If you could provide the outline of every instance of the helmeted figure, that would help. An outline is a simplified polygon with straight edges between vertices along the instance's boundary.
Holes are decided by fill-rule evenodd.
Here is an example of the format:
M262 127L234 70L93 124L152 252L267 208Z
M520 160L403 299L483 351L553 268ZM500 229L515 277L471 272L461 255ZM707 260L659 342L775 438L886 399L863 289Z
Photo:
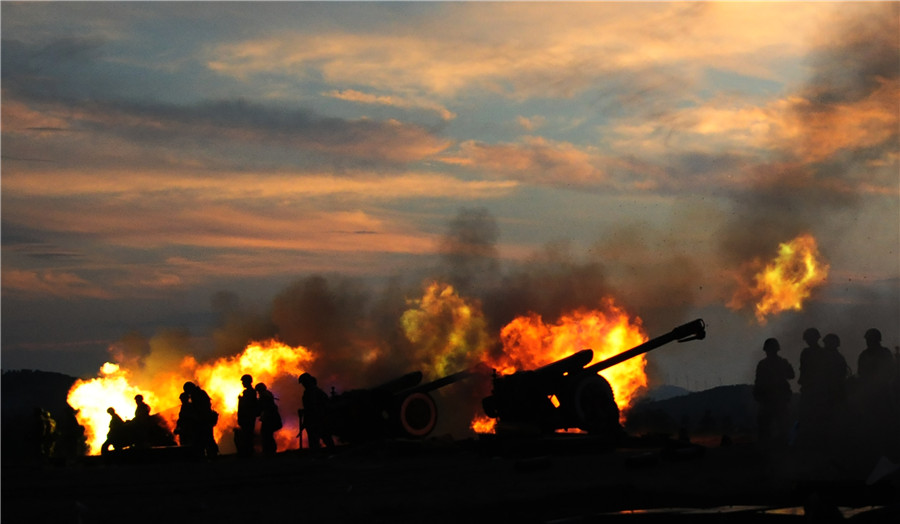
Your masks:
M819 343L821 336L817 328L808 328L803 333L802 339L808 344L801 352L798 382L800 386L799 427L798 443L805 446L816 446L824 441L823 426L829 415L826 401L827 393L827 358L825 350Z
M267 456L275 456L277 449L277 444L274 437L274 432L282 428L282 420L278 411L274 396L264 383L258 383L255 387L258 397L258 402L260 417L260 434L263 454Z
M881 345L882 337L881 332L875 328L870 328L865 333L866 348L859 354L858 361L856 388L849 394L850 408L855 420L853 427L857 430L856 439L851 445L864 449L876 456L900 456L900 371L897 367L899 363L889 350Z
M829 406L833 407L845 399L847 381L850 371L845 359L839 350L840 344L840 339L836 334L830 333L823 338L824 347L826 358L826 370L824 374L826 391L827 393L826 401Z
M245 457L253 455L255 427L256 421L259 414L258 397L257 391L253 387L251 375L246 374L241 377L241 381L244 388L238 398L237 421L238 427L235 433L235 442L238 454Z
M208 458L215 458L218 454L218 446L214 438L213 429L218 420L218 413L212 410L210 397L204 390L192 382L186 382L183 386L183 391L189 395L190 405L197 422L196 427L196 439L194 443L197 453L201 456L205 455Z
M179 445L183 447L189 447L194 446L198 429L196 415L190 401L190 394L186 392L182 392L179 396L181 403L174 433L178 436Z
M861 383L864 388L870 387L876 390L886 388L896 370L894 358L889 349L881 345L882 336L880 331L874 327L865 332L866 347L859 355L857 364L858 376Z
M776 338L769 338L764 343L763 350L767 356L757 364L753 393L755 400L759 403L758 420L759 442L764 445L786 445L789 425L789 410L792 392L789 382L795 376L794 369L788 361L777 354L781 346Z
M149 406L145 403L142 394L137 394L134 398L136 406L135 408L134 417L130 422L132 430L132 435L135 446L140 447L148 447L150 444L150 434L152 429L151 410Z
M298 411L301 432L297 437L302 437L302 430L306 429L310 449L318 449L323 442L327 448L332 448L334 444L329 426L328 415L328 407L329 399L326 393L318 387L316 378L308 373L303 373L298 378L298 382L305 388L302 396L303 408Z
M107 453L110 448L117 450L129 445L127 434L127 427L125 421L118 415L113 407L108 407L107 412L111 417L106 441L101 445L101 453Z

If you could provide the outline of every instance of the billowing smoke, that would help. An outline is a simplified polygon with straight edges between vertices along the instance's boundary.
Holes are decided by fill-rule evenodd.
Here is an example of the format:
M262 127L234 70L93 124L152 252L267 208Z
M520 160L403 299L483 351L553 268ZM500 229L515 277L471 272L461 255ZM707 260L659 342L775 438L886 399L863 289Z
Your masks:
M820 43L821 50L811 58L809 82L799 91L790 95L788 109L771 140L781 151L779 158L745 168L744 177L751 182L750 192L741 186L733 199L730 217L718 234L721 255L726 267L735 268L753 258L769 258L779 243L808 232L820 239L823 253L836 249L846 237L847 218L861 205L862 192L878 193L897 186L895 165L898 139L900 107L900 52L897 45L899 6L890 3L860 4L847 11L828 34L828 41Z
M493 216L484 208L460 209L455 218L451 220L447 230L438 247L443 262L436 272L438 277L443 279L465 294L493 285L499 275L498 253L496 245L499 238L499 228Z

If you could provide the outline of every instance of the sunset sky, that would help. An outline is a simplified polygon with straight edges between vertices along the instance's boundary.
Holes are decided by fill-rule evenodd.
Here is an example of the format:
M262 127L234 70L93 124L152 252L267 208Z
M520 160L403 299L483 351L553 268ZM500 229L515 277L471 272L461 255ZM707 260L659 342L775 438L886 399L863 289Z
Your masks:
M92 376L109 357L109 346L161 347L203 356L228 352L255 337L276 336L305 346L347 348L351 338L391 332L407 299L421 298L426 282L438 277L481 305L493 329L532 309L549 319L576 307L596 307L610 295L655 336L700 316L710 325L707 340L653 352L655 380L697 389L751 381L764 339L776 336L797 369L803 328L837 333L854 372L866 328L879 327L889 348L900 343L900 3L629 3L60 2L2 2L2 367ZM799 311L786 311L759 324L750 306L736 307L732 301L750 263L775 257L779 245L805 232L813 236L831 271ZM318 326L294 329L314 317Z

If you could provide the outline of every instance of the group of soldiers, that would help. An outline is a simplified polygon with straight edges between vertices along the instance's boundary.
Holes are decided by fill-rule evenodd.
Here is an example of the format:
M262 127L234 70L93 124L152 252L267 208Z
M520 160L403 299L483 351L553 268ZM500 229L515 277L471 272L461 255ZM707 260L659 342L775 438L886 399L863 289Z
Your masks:
M246 374L241 377L241 381L244 388L239 397L238 401L237 420L238 426L235 430L235 443L238 455L245 457L253 455L255 426L258 417L260 421L260 434L263 455L272 456L277 452L277 445L273 433L282 427L282 421L275 401L276 399L264 383L258 383L254 388L252 375Z
M758 419L759 441L765 445L778 448L790 444L815 453L825 453L831 447L843 445L849 442L864 443L884 451L897 445L890 440L900 437L896 433L900 425L900 354L896 357L886 348L881 345L882 337L878 329L872 328L865 332L866 347L859 356L855 376L841 353L839 337L831 332L822 337L816 327L805 330L802 337L807 346L801 351L798 381L800 388L799 410L796 424L791 423L790 405L793 393L789 381L795 378L794 368L788 360L778 355L780 344L776 338L765 339L763 349L767 356L757 364L753 398L759 403Z
M156 415L151 415L151 410L140 394L135 396L135 409L134 418L126 421L111 406L107 411L110 416L109 431L101 452L128 447L144 448L156 445L175 445L173 436L177 436L179 445L193 450L197 456L211 458L217 457L219 449L212 430L218 422L218 413L212 409L210 397L205 391L193 382L185 382L180 398L181 404L175 429L168 439L161 433L168 433L164 422ZM258 418L260 442L263 455L272 456L277 452L277 444L273 434L284 426L276 403L277 399L264 383L257 383L254 387L252 375L246 374L241 377L243 389L238 398L237 423L234 433L234 441L238 455L244 457L253 456L256 436L256 423ZM328 395L318 387L316 378L304 372L297 380L305 388L302 399L304 408L298 410L300 425L299 439L305 429L307 433L309 447L315 449L323 445L329 448L334 446L327 415Z
M218 446L213 435L213 429L218 419L218 413L212 409L210 396L193 382L186 382L183 386L183 392L180 396L181 405L174 435L170 432L166 423L158 414L151 415L151 409L141 394L134 396L135 406L134 418L125 421L112 406L106 410L110 417L109 428L106 441L102 444L101 452L106 453L111 449L136 448L175 445L176 434L180 445L191 449L198 455L212 458L218 454Z
M257 417L260 422L259 432L263 456L273 456L278 448L273 434L284 426L273 395L262 382L253 386L252 375L246 374L240 378L244 388L238 399L237 422L238 426L235 430L235 442L238 455L244 457L252 456L254 449L255 428ZM308 373L302 373L297 380L304 388L302 400L304 407L298 410L299 425L300 431L296 438L302 438L302 431L306 430L310 449L317 449L323 444L329 448L335 446L328 425L327 409L328 395L318 387L316 378Z

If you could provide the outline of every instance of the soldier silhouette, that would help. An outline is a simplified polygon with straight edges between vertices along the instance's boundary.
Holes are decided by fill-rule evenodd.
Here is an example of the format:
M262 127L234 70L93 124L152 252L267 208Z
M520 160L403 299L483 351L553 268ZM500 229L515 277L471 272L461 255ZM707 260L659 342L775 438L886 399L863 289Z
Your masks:
M797 444L805 446L812 446L822 441L822 431L823 421L827 418L826 389L827 357L824 349L819 343L821 336L817 328L808 328L803 333L802 339L806 342L807 346L801 351L799 375L798 382L800 386L800 402Z
M29 440L33 447L34 458L41 459L46 459L54 456L55 445L57 434L56 422L50 412L39 406L35 406L33 412L31 435L29 435Z
M827 403L832 408L840 402L844 400L846 395L846 382L849 375L850 371L845 359L839 350L840 344L840 338L835 334L829 333L823 339L825 353L827 358L825 375L827 395Z
M182 392L179 396L181 403L174 433L178 436L179 445L183 447L190 447L194 445L197 431L197 422L193 407L190 402L190 395L186 392Z
M235 442L239 456L247 457L253 455L255 427L257 416L259 415L258 396L257 392L253 387L251 375L246 374L241 377L241 381L244 388L239 397L238 401L237 418L238 428L235 434Z
M900 377L897 373L896 364L890 350L881 345L882 338L879 329L871 328L865 332L866 347L858 357L858 372L854 388L847 392L848 415L853 417L855 423L843 432L845 439L841 444L843 448L855 448L855 453L864 456L868 454L869 461L874 461L881 456L900 456L900 385Z
M150 443L150 436L152 420L150 416L151 408L145 403L142 395L138 394L134 398L136 406L134 414L134 418L130 422L132 428L133 442L136 447L149 447Z
M755 400L759 403L758 420L758 437L761 444L768 446L772 445L779 446L786 444L789 425L789 410L792 393L789 381L795 377L794 369L788 361L778 355L781 346L776 338L769 338L764 341L763 350L767 356L757 364L753 393Z
M866 348L859 354L857 371L861 384L864 389L876 391L881 390L887 387L895 370L893 355L890 350L881 345L882 337L881 332L875 328L871 328L865 332Z
M210 397L204 390L192 382L186 382L183 386L183 391L189 395L190 404L196 423L196 433L195 448L198 455L201 456L205 455L209 459L215 458L218 454L218 446L214 438L213 429L217 422L219 414L212 410Z
M305 388L302 397L303 408L298 411L300 423L300 432L297 436L302 439L303 428L307 431L308 442L310 449L319 449L323 442L328 449L334 448L334 444L328 421L328 395L318 387L316 378L308 373L303 373L298 378L298 382Z
M282 421L276 404L274 395L269 391L264 383L258 383L255 387L258 397L258 402L260 417L260 434L263 454L267 456L274 456L277 451L277 444L274 438L274 432L282 428Z
M127 430L125 421L118 415L113 407L108 407L107 412L111 418L109 424L109 428L107 438L101 447L101 453L107 453L111 447L116 450L121 449L127 445L127 438L125 434Z

